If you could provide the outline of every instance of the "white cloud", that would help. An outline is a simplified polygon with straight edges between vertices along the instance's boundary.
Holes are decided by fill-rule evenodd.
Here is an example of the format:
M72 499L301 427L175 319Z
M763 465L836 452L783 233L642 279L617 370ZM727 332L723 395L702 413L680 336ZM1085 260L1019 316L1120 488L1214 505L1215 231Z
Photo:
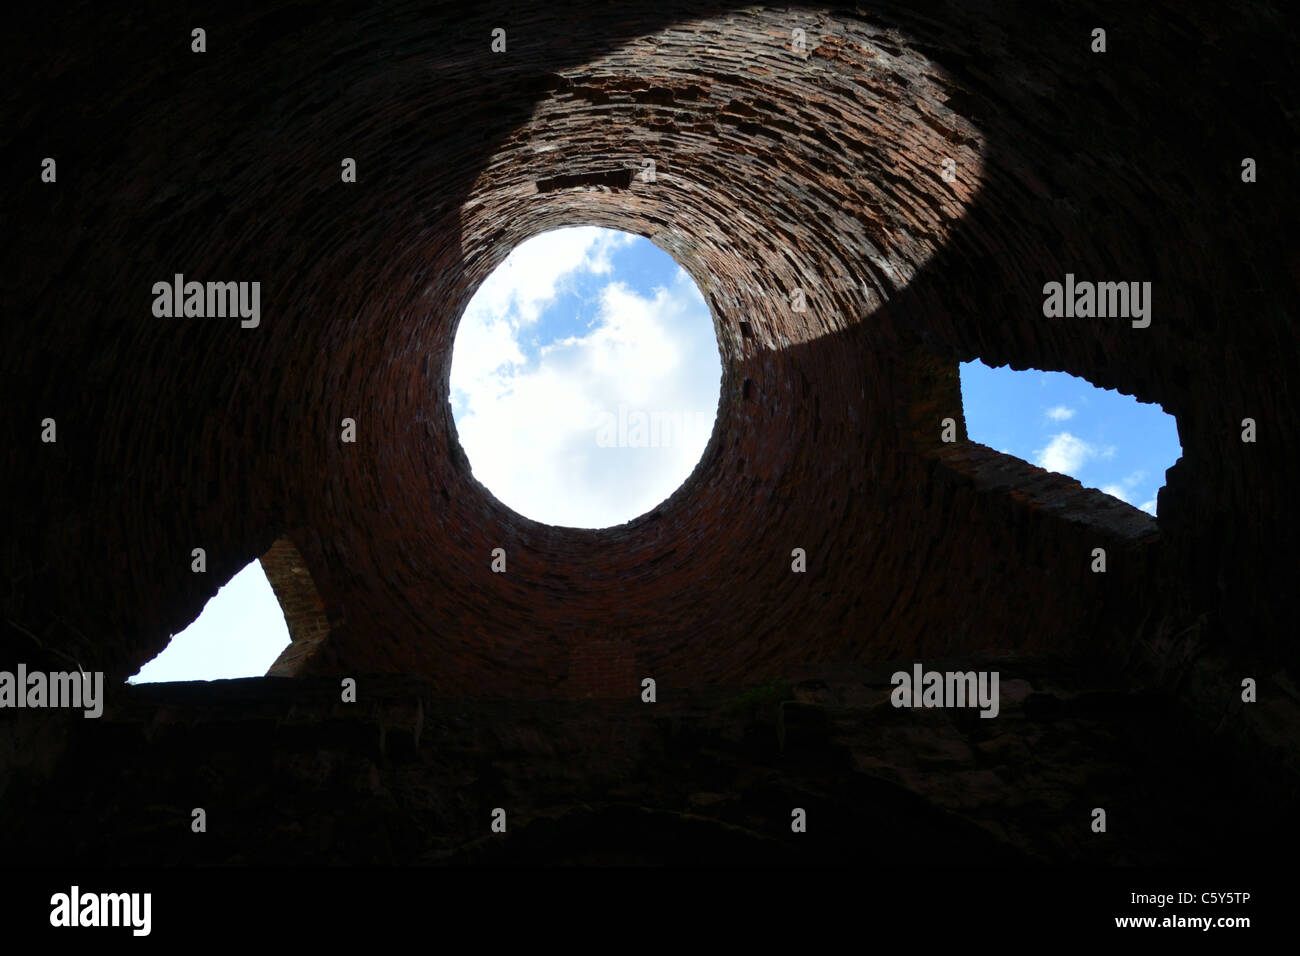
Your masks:
M1117 498L1127 503L1131 503L1127 496L1126 489L1116 484L1110 484L1102 487L1100 490L1107 494Z
M678 270L673 284L646 298L620 281L609 281L599 293L599 315L587 333L544 344L533 361L526 361L519 337L521 327L534 323L571 277L581 272L610 275L609 252L632 240L600 229L544 233L514 250L524 265L500 269L483 284L489 295L481 302L479 293L467 309L454 347L451 375L458 434L476 477L509 507L538 521L577 527L604 527L620 523L651 509L675 490L694 468L709 437L717 406L721 369L712 320L706 304L684 270ZM685 421L702 425L670 437L666 447L640 447L625 423L636 414L686 415ZM619 420L622 405L622 447L603 447L599 425Z
M1132 494L1148 475L1145 470L1140 469L1132 472L1119 482L1103 486L1100 490L1127 503L1132 504ZM1156 515L1156 498L1154 497L1138 506L1140 509L1154 516Z
M1049 409L1045 412L1046 417L1054 421L1064 421L1073 417L1076 413L1074 410L1065 406L1056 406Z
M577 227L551 231L526 241L515 248L476 291L462 321L508 320L517 325L533 323L574 275L580 272L602 275L611 272L610 253L616 248L630 244L636 237L594 227Z
M1048 470L1072 475L1087 461L1097 455L1095 447L1067 432L1062 432L1052 436L1046 447L1035 452L1037 456L1036 464Z
M581 273L607 274L611 267L609 256L613 249L636 240L632 235L591 227L578 227L551 231L528 240L516 247L476 290L458 326L453 351L450 383L454 408L458 414L469 408L481 408L510 392L517 369L527 361L518 339L521 327L533 324L569 283Z

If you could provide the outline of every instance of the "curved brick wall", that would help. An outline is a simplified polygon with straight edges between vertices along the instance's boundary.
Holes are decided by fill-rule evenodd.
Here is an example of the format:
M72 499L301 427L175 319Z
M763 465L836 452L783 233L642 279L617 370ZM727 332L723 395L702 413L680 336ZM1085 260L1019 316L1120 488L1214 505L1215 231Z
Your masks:
M5 657L67 656L124 676L157 653L227 578L290 529L335 627L298 673L410 672L443 693L536 696L631 693L642 674L672 685L770 677L808 664L1006 651L1158 648L1160 660L1214 653L1293 663L1279 554L1293 531L1295 324L1287 296L1297 271L1282 236L1297 210L1286 183L1285 43L1294 39L1268 4L1194 16L1162 4L1135 18L1122 4L878 5L860 16L657 3L558 5L498 15L408 3L358 14L346 5L124 17L85 11L78 37L35 10L17 15L27 45L7 67L19 122L4 125L4 175L13 197L5 240L4 457L8 526ZM454 437L446 385L455 321L477 285L516 243L547 228L584 222L644 233L689 269L713 310L725 367L716 435L695 473L668 502L631 524L595 532L542 526L509 512L474 481ZM1076 373L1176 414L1184 453L1160 497L1160 522L977 445L938 443L939 418L961 418L956 364L969 358ZM1042 317L1042 286L1064 276L1153 282L1152 325ZM193 279L261 281L262 325L242 330L237 320L154 318L150 286L178 271ZM1108 25L1110 53L1089 53L1088 32ZM1109 574L1088 573L1093 546L1109 548ZM59 160L58 185L38 182L44 155ZM208 53L188 52L193 25L208 29ZM1242 445L1238 422L1258 420L1260 443ZM489 52L491 27L508 29L508 53ZM57 419L58 444L39 443L39 422ZM1240 182L1245 155L1258 158L1260 182ZM490 573L492 548L507 549L508 574ZM808 550L808 573L789 572L793 547ZM339 182L342 158L357 159L358 183ZM191 548L207 549L208 573L190 572ZM654 183L632 176L643 157L655 160ZM794 26L807 31L806 57L789 48ZM357 443L340 442L342 418L357 420ZM99 49L92 59L68 60L63 49Z

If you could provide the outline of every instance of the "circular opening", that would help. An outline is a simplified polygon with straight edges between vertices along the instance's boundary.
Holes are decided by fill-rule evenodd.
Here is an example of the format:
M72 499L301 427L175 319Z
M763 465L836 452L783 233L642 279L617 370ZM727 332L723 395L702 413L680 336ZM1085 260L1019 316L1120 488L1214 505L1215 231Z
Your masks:
M571 527L602 528L630 521L662 502L684 482L701 458L713 430L720 395L721 361L710 309L687 272L646 238L604 228L578 227L545 232L518 245L476 291L458 325L451 355L450 393L455 430L477 480L506 505L534 521Z

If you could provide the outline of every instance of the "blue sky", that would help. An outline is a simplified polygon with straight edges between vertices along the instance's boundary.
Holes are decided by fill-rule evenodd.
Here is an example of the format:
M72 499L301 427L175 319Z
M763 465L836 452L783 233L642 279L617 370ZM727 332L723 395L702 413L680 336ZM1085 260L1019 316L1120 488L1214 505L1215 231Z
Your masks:
M607 527L638 517L668 497L691 474L712 432L721 381L720 356L709 310L690 277L647 239L592 226L551 231L519 244L477 290L456 330L451 367L451 401L456 430L476 478L507 506L539 522L576 527ZM1063 373L990 368L977 361L961 365L961 388L969 438L1073 478L1154 514L1165 471L1181 454L1174 420L1160 409ZM198 618L132 680L142 682L262 676L289 641L284 618L259 562L253 561L214 596Z

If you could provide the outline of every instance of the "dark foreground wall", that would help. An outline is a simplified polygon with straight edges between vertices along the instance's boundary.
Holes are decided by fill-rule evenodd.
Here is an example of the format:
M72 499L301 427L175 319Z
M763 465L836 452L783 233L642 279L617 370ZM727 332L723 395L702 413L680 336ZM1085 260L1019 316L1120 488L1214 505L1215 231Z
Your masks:
M109 865L509 865L660 864L726 866L836 865L884 873L895 866L1259 866L1300 838L1282 789L1233 750L1193 727L1164 696L1094 672L1077 660L1003 659L936 661L943 667L993 666L1002 672L1002 708L996 720L957 710L901 710L889 704L891 667L843 668L776 688L711 687L669 694L652 706L636 701L469 701L435 697L424 682L392 677L362 680L357 704L342 704L330 678L276 678L138 687L117 695L99 721L25 715L14 736L28 746L11 755L19 771L1 780L0 840L9 862ZM1105 833L1089 826L1098 806L1108 814ZM806 830L792 830L795 810L805 813Z
M667 693L875 663L999 653L1084 660L1149 690L1292 793L1298 779L1292 545L1296 529L1296 263L1288 237L1298 209L1288 170L1295 133L1288 81L1295 32L1276 4L988 3L875 4L859 13L639 2L522 6L279 4L110 12L89 3L19 9L6 29L0 154L5 192L0 379L5 525L0 666L101 669L116 683L160 651L234 572L284 539L316 588L303 605L327 625L277 664L277 675L404 674L438 698L635 698L645 675ZM594 532L542 526L510 512L473 479L452 427L447 382L455 321L477 285L518 241L552 227L593 223L646 234L690 271L712 308L725 368L717 428L699 468L670 500L628 525ZM1183 453L1159 498L1159 520L965 440L956 366L972 360L1070 372L1162 406L1177 418ZM261 282L261 322L154 316L152 285L179 272L188 279ZM1152 321L1043 317L1042 285L1065 278L1152 282ZM808 573L791 574L791 549L807 549ZM207 29L207 53L190 52L192 28ZM1092 28L1107 29L1107 52L1090 52ZM1093 548L1107 549L1107 573L1090 572ZM41 182L42 158L57 160L57 182ZM1258 702L1240 700L1245 677L1259 682ZM356 159L357 182L340 181L342 159ZM1258 182L1242 182L1243 158L1257 160ZM509 571L492 574L489 553L500 547ZM507 51L492 53L492 28L506 29ZM356 420L356 443L340 441L342 419ZM957 443L939 441L946 417L957 422ZM1258 441L1242 442L1242 419L1257 422ZM45 418L57 422L57 443L40 440ZM123 731L101 746L142 747ZM206 550L206 572L192 572L192 549Z

